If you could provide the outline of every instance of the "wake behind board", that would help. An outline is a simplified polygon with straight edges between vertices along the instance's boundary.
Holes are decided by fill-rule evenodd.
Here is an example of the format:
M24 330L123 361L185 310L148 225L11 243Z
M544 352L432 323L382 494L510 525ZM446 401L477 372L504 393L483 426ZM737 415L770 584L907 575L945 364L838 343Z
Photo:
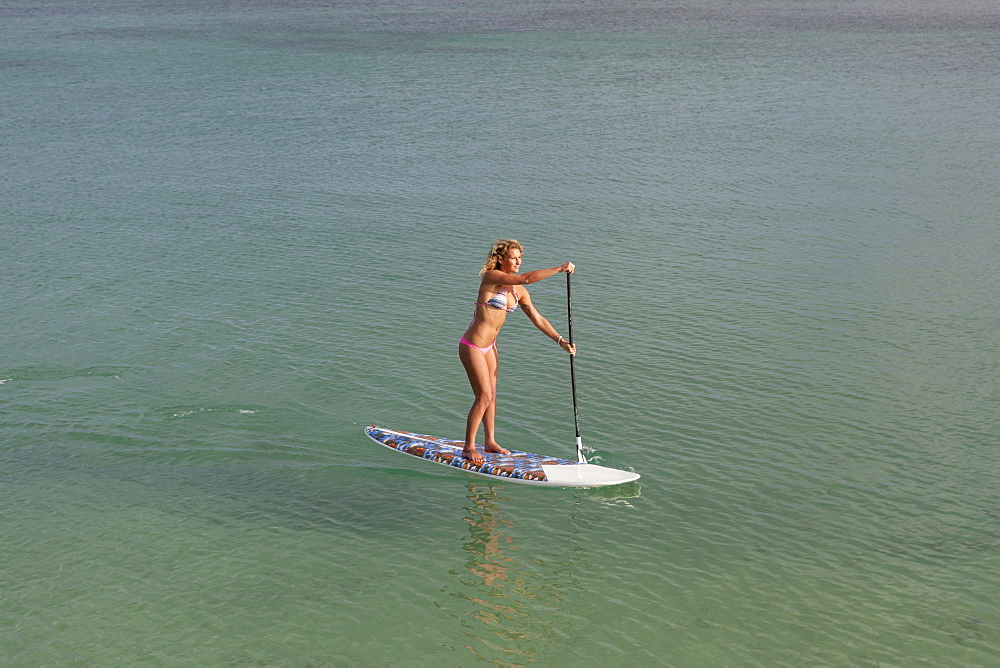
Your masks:
M478 465L462 457L463 442L443 438L387 429L372 425L365 428L365 433L373 440L393 450L439 464L455 467L472 473L519 483L547 486L574 487L597 487L621 484L636 480L641 476L636 473L514 450L508 455L484 453L485 463Z

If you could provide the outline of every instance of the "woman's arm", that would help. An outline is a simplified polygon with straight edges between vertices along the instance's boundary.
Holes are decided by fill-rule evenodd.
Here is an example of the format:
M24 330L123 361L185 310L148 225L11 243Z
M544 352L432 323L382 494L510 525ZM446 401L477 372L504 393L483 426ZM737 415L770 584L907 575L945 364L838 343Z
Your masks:
M551 339L557 342L564 351L572 355L576 355L576 346L572 345L560 335L547 319L542 316L534 307L526 289L523 288L518 290L519 304L534 325Z
M535 270L523 273L511 274L495 269L484 272L483 277L483 283L489 284L510 285L525 285L532 284L559 273L572 273L575 268L573 262L568 262L563 265L546 269Z

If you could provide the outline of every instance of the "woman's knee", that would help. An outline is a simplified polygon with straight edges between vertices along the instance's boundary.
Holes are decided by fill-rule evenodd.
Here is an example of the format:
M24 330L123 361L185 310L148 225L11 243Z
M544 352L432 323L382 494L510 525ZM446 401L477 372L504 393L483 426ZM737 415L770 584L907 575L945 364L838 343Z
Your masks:
M476 393L476 404L484 407L492 405L496 399L495 389L492 387L484 388Z

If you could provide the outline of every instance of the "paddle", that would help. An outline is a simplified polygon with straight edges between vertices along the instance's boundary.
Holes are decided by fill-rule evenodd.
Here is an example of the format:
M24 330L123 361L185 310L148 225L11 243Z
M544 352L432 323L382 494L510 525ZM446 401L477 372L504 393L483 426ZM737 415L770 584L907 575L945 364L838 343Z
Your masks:
M570 360L571 381L572 389L573 409L576 434L576 445L578 462L586 464L587 461L583 453L578 413L578 407L576 385L574 359L575 356L571 355ZM567 273L567 296L569 345L573 345L572 313L571 294L571 273Z

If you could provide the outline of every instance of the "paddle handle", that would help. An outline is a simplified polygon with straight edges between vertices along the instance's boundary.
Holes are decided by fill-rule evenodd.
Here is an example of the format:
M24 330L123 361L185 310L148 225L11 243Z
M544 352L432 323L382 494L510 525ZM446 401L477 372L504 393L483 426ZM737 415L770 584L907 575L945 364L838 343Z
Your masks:
M576 444L577 455L579 463L588 463L583 453L580 429L575 370L575 356L570 354L570 366L574 422L575 426ZM567 299L568 321L568 343L573 346L573 326L572 311L571 288L571 273L567 272Z

